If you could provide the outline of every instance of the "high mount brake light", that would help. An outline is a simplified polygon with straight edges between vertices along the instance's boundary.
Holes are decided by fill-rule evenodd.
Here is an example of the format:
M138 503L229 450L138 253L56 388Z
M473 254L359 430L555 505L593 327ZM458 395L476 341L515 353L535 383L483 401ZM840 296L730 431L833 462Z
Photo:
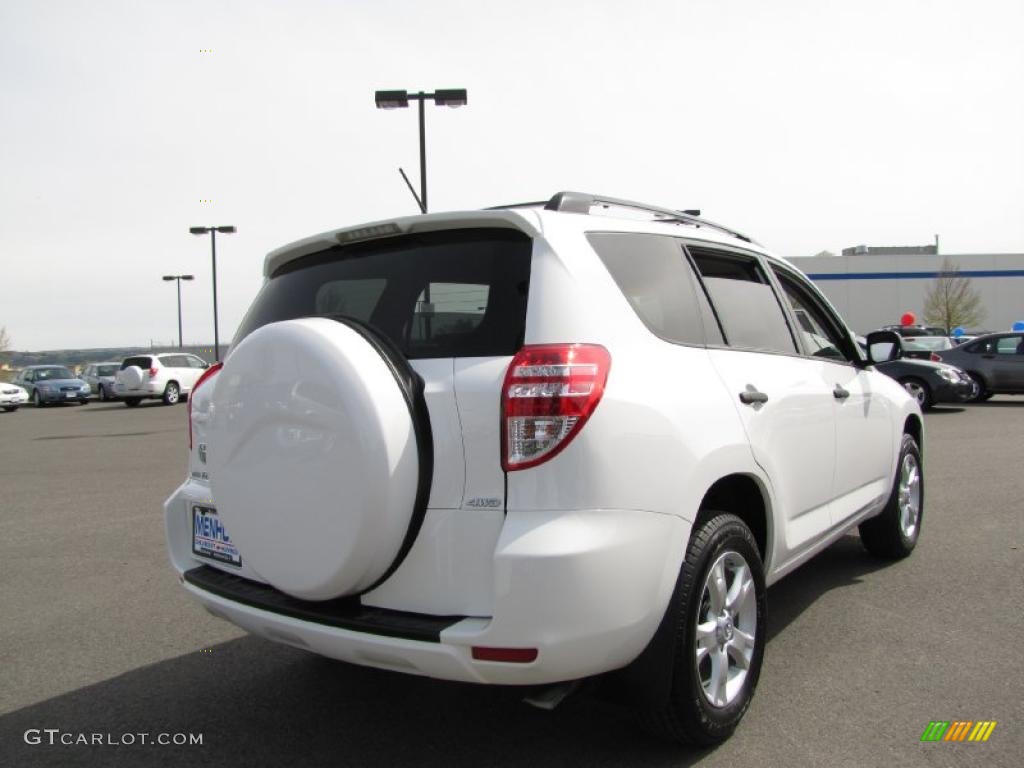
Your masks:
M553 344L525 346L515 356L509 366L502 388L501 417L502 445L501 460L504 471L524 469L535 466L557 455L581 429L601 399L610 367L610 355L603 346L582 344Z
M187 405L187 412L189 432L189 449L191 452L193 445L192 422L192 407L193 399L200 386L221 370L223 363L217 362L206 369L196 382L188 398Z

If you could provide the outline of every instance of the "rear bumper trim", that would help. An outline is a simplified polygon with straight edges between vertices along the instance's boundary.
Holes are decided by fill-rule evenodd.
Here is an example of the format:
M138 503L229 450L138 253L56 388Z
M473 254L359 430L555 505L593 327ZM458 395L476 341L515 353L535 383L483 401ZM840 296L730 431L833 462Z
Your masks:
M357 597L342 598L326 601L306 601L291 597L267 585L245 579L209 566L200 566L184 572L184 580L199 589L232 601L273 613L301 620L363 633L433 643L440 643L440 633L465 618L461 616L435 616L363 606Z

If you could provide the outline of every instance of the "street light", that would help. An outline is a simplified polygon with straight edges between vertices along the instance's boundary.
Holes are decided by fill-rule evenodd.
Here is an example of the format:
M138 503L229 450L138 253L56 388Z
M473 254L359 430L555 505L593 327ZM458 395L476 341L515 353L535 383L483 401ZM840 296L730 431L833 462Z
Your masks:
M181 287L180 283L182 280L191 281L194 279L194 275L166 275L161 278L165 281L177 281L177 295L178 317L179 341L179 349L183 349L182 332L182 321L181 298Z
M402 171L402 173L423 214L427 212L426 152L425 145L425 121L424 102L432 99L437 106L446 106L453 109L468 104L467 89L438 89L433 93L412 93L402 90L375 91L375 107L382 109L407 108L410 100L419 101L419 138L421 182L421 191L418 197Z
M212 263L213 301L214 336L214 348L215 362L219 362L219 337L217 311L217 291L216 268L216 252L215 237L217 232L227 234L236 232L236 227L232 226L218 226L204 227L201 226L197 227L190 227L189 232L195 235L203 235L209 233L211 237Z

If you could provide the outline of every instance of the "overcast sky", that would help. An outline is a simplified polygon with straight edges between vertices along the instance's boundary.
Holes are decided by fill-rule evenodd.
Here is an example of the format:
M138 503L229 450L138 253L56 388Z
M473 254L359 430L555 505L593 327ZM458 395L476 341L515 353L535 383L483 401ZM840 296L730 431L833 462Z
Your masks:
M649 1L389 2L385 0L190 2L0 0L0 319L18 350L170 343L177 335L174 287L161 274L194 272L197 281L183 285L185 343L209 343L213 339L209 239L188 235L191 225L234 224L239 233L217 239L221 338L229 339L260 284L262 257L272 248L318 231L416 211L396 168L402 165L418 185L416 111L377 111L373 90L466 87L470 105L457 111L427 106L429 200L434 211L546 198L559 189L583 190L691 209L750 233L780 255L797 256L854 245L926 244L939 232L943 252L1024 252L1024 7L1021 0L903 0Z

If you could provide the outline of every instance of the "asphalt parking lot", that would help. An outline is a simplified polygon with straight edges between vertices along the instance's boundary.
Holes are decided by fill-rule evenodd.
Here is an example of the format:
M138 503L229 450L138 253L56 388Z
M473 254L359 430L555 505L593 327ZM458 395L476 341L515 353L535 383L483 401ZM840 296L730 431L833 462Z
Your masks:
M926 416L926 503L921 542L912 558L890 566L871 559L851 535L769 590L769 641L757 696L735 737L714 751L684 749L653 741L608 703L577 695L550 713L522 705L518 691L448 683L352 667L250 637L205 613L181 591L165 559L161 502L184 476L187 435L184 406L100 404L0 413L0 765L449 765L852 766L959 765L1020 766L1024 751L1024 524L1019 503L1024 495L1024 398L996 398L984 405L939 409ZM23 737L28 729L54 729L73 734L202 734L203 745L29 745ZM920 743L920 736L930 720L996 720L998 724L987 743Z

